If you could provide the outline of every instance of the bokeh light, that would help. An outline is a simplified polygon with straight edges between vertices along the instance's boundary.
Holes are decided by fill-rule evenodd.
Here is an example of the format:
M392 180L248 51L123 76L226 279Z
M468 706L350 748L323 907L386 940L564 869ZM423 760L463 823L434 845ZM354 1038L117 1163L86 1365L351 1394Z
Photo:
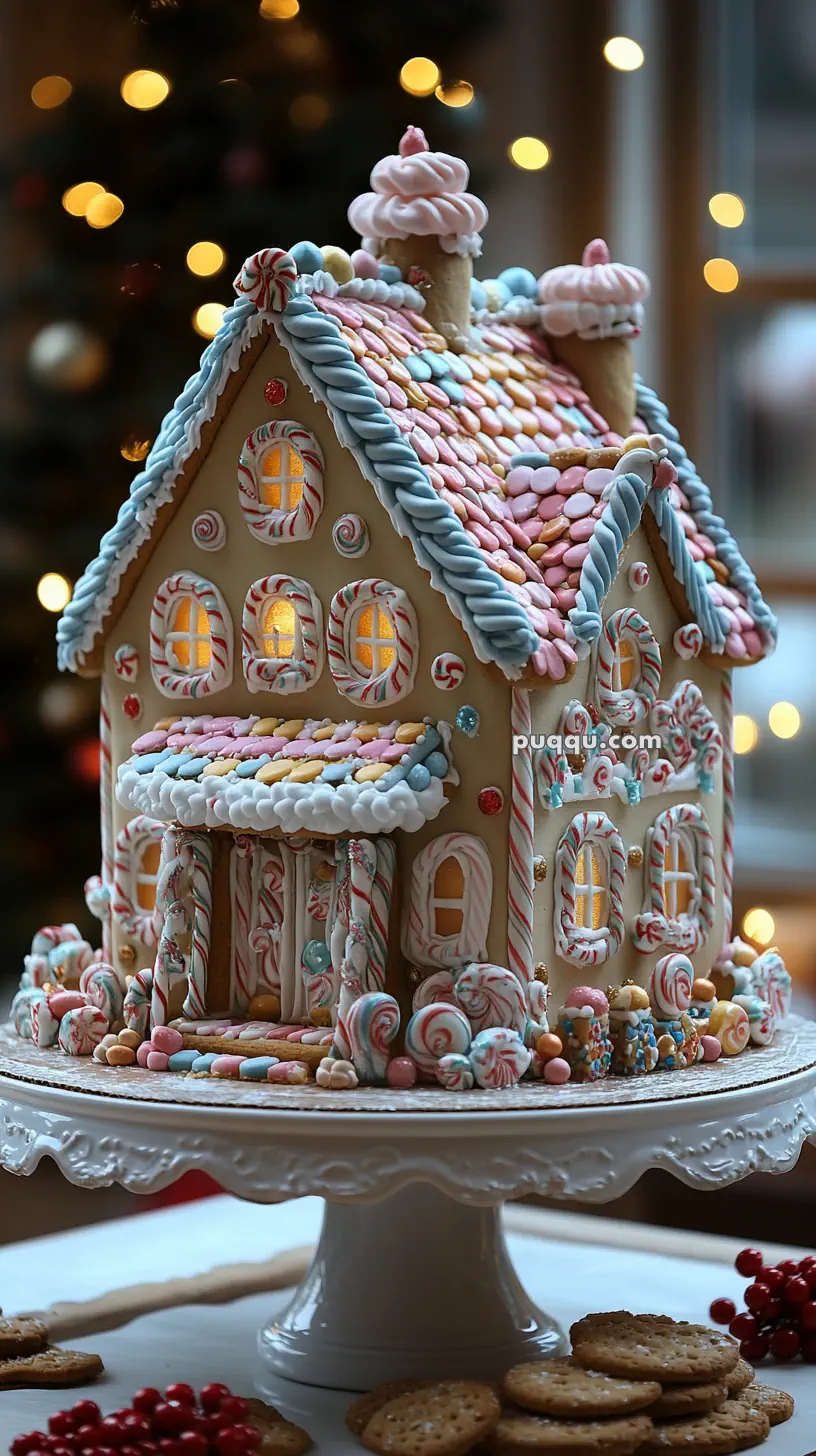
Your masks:
M735 228L741 225L745 217L745 206L742 200L738 195L727 192L721 192L713 195L709 200L708 207L710 215L718 225L729 228Z
M638 69L644 64L645 56L642 48L633 38L622 36L616 36L609 39L604 46L603 51L604 56L608 63L614 68L621 71L633 71Z
M270 20L289 20L297 16L300 10L299 0L261 0L259 7L259 13L262 18Z
M104 193L105 189L99 182L88 181L74 185L64 192L61 199L63 208L71 215L77 217L85 217L88 205L93 198Z
M733 741L735 754L749 754L756 746L759 737L758 726L751 716L741 714L736 714L733 721Z
M221 324L227 306L217 302L209 302L201 305L195 310L192 321L194 329L203 337L211 340L216 334Z
M508 148L508 154L514 165L521 169L534 171L542 169L547 166L551 158L551 150L542 139L534 136L523 136L515 139Z
M326 97L316 93L304 93L293 100L289 108L288 116L293 126L303 130L316 130L325 124L331 113L331 108Z
M735 264L729 259L717 257L706 261L703 271L705 281L712 290L721 293L733 292L739 284L739 273Z
M772 941L775 931L775 920L769 911L762 907L754 907L745 914L742 925L744 933L751 939L761 945L768 945Z
M71 583L62 574L55 572L48 572L42 576L38 582L36 590L38 601L47 611L55 613L62 612L71 599L72 591Z
M145 459L149 452L152 443L151 439L132 431L123 441L120 447L120 453L124 459L130 462L139 462Z
M223 249L216 243L209 241L202 241L192 245L188 250L186 256L186 265L194 275L204 277L211 276L219 272L226 262L226 255Z
M103 191L93 196L89 201L85 210L85 220L92 227L96 229L104 229L115 223L121 216L124 210L124 205L121 199L113 193Z
M775 703L770 709L768 715L768 720L772 733L777 737L784 740L794 738L798 733L801 726L801 715L795 705L787 701L782 700Z
M435 97L445 105L457 109L470 105L474 98L475 93L472 84L463 80L438 85L435 89Z
M32 101L37 108L45 110L53 109L63 104L71 96L73 88L71 83L65 77L58 75L51 75L40 78L32 87L30 93Z
M124 77L121 83L120 92L127 105L139 110L151 110L161 104L170 93L170 81L162 73L150 70L135 70Z
M436 90L441 78L441 73L436 63L428 57L418 56L407 60L400 70L399 77L400 86L408 93L415 96L429 96Z

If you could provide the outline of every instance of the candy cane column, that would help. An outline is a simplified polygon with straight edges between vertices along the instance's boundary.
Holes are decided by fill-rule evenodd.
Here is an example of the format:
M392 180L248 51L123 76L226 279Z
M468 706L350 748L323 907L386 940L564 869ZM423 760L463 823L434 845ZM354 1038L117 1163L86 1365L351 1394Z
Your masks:
M111 724L109 695L106 683L103 678L100 702L100 817L101 839L101 877L103 889L107 892L108 900L102 920L102 947L104 960L109 963L111 956L111 913L110 898L113 880L113 818Z
M156 900L162 916L162 924L153 972L151 1006L151 1026L167 1024L171 995L176 984L187 977L187 961L178 941L190 931L190 920L183 902L185 891L183 881L190 864L191 854L189 846L177 847L177 830L169 828L162 838L161 862Z
M183 1007L183 1016L193 1019L202 1019L206 1014L207 979L211 933L212 909L212 845L208 834L186 833L180 836L180 847L192 857L191 887L193 911L192 938L187 995Z
M723 778L723 850L722 854L724 919L723 944L727 944L731 939L733 920L734 813L734 754L733 731L733 692L731 671L725 671L722 677L722 728L723 750L722 770Z
M508 965L524 984L533 979L533 892L534 814L532 757L529 742L532 726L529 689L513 686L511 702L511 735L525 735L526 745L512 755L512 774L510 816L508 888Z

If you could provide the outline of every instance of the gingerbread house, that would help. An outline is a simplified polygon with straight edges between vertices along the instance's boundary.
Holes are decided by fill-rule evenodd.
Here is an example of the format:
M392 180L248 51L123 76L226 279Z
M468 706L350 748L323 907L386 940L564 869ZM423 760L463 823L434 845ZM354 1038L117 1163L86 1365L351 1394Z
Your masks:
M469 1000L472 1027L502 1025L485 978L460 979L474 965L508 970L521 993L520 1025L543 1026L542 965L558 1004L573 983L648 982L658 956L682 951L704 977L730 932L732 857L731 672L773 651L776 623L658 397L636 377L629 341L641 328L648 281L638 270L615 264L598 241L577 265L535 276L516 266L481 284L471 276L487 214L460 159L432 152L413 127L349 210L364 246L353 255L305 243L255 254L236 280L237 299L164 422L145 465L58 625L60 666L102 679L102 870L90 898L103 923L103 957L141 989L145 1022L273 1024L325 1043L363 995L387 993L387 1042L418 1008Z

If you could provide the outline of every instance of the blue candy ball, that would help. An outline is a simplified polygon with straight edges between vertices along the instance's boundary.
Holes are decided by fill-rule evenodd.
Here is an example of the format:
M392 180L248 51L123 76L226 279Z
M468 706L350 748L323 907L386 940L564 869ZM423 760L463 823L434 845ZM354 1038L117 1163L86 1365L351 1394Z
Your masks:
M317 245L309 241L300 241L289 250L296 265L299 274L310 274L323 270L323 258L321 250Z
M413 790L418 792L427 788L430 783L431 778L431 774L427 767L423 764L417 764L412 767L407 776L407 784Z
M531 271L519 266L504 269L498 276L498 281L506 286L511 295L535 298L537 294L537 280Z
M471 278L470 289L471 304L475 311L481 311L487 308L487 295L485 289L477 279Z
M380 263L379 268L379 275L381 280L388 284L394 284L402 281L402 273L396 266Z
M326 970L331 960L331 954L329 948L324 941L315 939L308 942L302 951L302 961L305 968L314 973L321 973Z
M428 771L430 775L439 778L443 778L448 771L448 764L446 756L438 750L430 753L424 761L424 765Z

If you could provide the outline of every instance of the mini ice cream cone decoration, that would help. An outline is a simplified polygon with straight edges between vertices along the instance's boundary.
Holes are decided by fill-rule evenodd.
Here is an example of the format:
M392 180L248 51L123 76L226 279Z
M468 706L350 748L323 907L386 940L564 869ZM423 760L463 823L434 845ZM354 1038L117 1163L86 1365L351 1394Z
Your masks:
M569 993L565 1004L559 1011L557 1030L563 1049L563 1056L570 1066L572 1079L577 1081L594 1080L606 1076L609 1072L612 1050L609 1034L609 1003L604 993L594 987L578 986Z
M616 1075L638 1075L652 1072L657 1065L658 1055L654 1026L648 995L644 988L630 983L608 990L610 1033L612 1048L612 1072Z
M550 335L555 356L576 372L596 409L604 416L611 430L626 438L631 432L635 409L634 363L629 340L641 332L644 303L650 292L649 280L640 269L612 262L606 242L598 238L585 247L581 265L568 265L551 269L539 279L539 299L542 305L542 327Z
M478 197L466 191L470 171L463 161L446 153L431 152L421 128L408 127L401 141L398 154L384 158L375 165L371 174L372 191L358 196L348 209L349 222L362 236L364 247L384 262L397 266L406 280L412 272L419 277L426 297L425 318L453 347L462 346L470 329L472 257L481 254L480 232L488 218L487 207Z

